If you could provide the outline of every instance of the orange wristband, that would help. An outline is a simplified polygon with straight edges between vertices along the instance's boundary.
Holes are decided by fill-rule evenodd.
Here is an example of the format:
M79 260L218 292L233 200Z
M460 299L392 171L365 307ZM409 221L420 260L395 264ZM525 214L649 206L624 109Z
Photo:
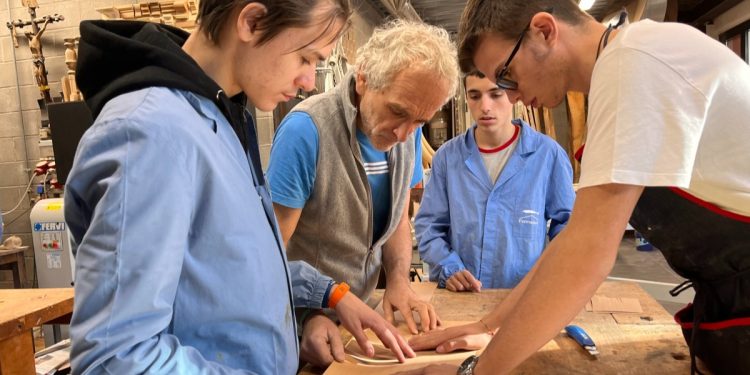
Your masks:
M350 289L350 287L346 282L341 282L336 288L336 289L332 291L328 301L328 308L334 308L338 303Z

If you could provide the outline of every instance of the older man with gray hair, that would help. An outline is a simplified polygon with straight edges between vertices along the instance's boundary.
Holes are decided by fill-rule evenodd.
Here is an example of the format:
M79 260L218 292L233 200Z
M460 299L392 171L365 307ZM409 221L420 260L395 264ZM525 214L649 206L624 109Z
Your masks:
M427 331L436 327L438 319L432 306L418 298L410 286L408 277L412 254L412 245L407 210L410 189L422 179L420 129L456 92L458 73L456 50L446 31L430 25L399 21L395 21L375 30L369 41L357 51L357 67L333 90L310 98L297 105L283 120L274 139L268 172L274 206L290 260L304 260L339 282L346 282L357 296L367 301L376 286L381 267L385 269L386 285L383 307L386 318L393 322L393 311L400 310L413 334L418 332L412 311L419 315L422 330ZM331 323L320 316L307 318L307 323L319 318L320 340L337 340L328 334L339 335ZM331 344L333 359L344 358L338 344Z

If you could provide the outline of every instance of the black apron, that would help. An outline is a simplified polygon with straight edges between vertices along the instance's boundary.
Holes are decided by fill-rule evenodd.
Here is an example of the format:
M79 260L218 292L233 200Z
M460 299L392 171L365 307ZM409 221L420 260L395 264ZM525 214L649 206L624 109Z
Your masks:
M670 266L680 275L689 280L696 293L693 302L675 315L675 319L680 325L691 352L693 371L697 371L694 359L695 355L701 359L711 371L717 374L750 374L750 218L722 211L715 206L695 198L680 189L664 187L646 187L633 212L630 222L633 227L662 252Z

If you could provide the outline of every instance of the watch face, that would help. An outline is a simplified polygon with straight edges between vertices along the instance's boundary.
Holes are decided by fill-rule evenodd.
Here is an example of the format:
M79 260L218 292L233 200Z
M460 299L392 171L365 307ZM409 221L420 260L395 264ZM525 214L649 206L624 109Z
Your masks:
M457 374L460 375L471 375L473 374L473 370L478 360L478 356L474 355L472 355L462 362L462 363L459 367Z

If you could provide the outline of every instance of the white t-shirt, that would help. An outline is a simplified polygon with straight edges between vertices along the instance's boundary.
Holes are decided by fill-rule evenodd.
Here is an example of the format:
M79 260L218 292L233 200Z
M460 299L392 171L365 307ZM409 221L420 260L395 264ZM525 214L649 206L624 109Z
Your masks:
M645 20L623 27L602 52L594 68L589 95L588 133L582 161L580 187L617 183L646 186L672 186L682 188L692 195L734 213L750 217L750 67L725 46L689 26L673 23L661 23Z
M521 126L515 126L515 131L513 136L505 144L493 149L485 149L478 147L481 156L485 167L493 184L496 183L499 176L516 148L518 136L521 130Z

